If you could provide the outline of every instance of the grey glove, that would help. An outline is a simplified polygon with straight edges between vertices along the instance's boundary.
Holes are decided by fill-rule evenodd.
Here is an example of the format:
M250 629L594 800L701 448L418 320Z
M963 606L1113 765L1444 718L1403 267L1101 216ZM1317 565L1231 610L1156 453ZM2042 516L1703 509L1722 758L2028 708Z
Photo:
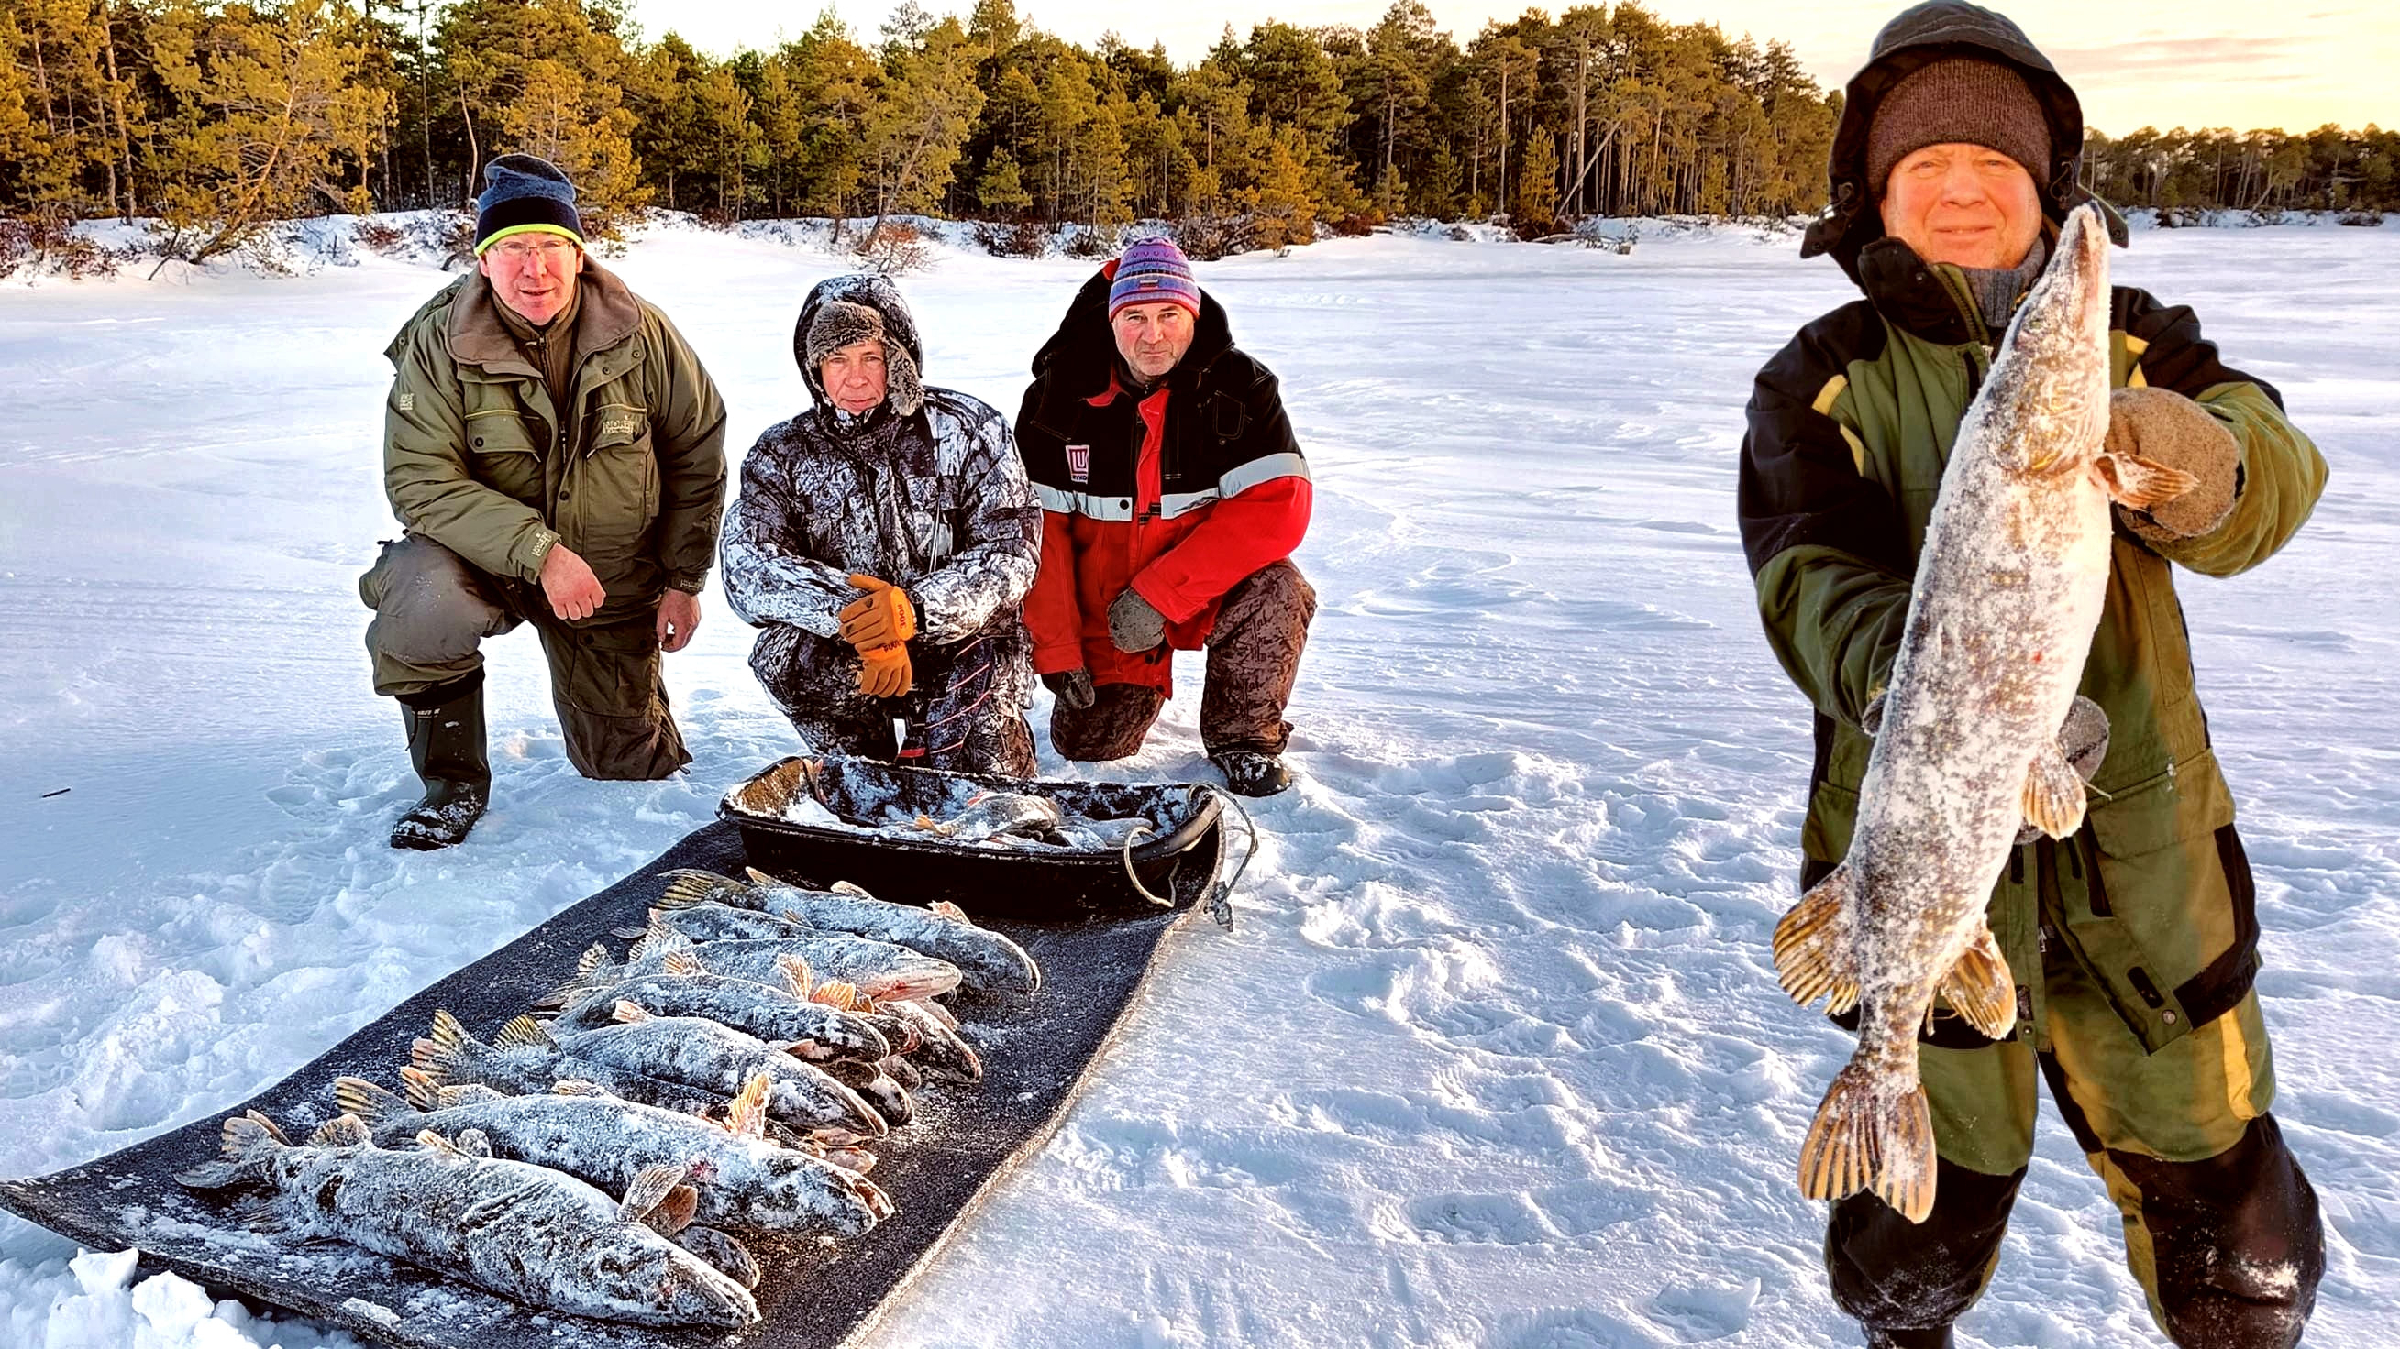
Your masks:
M1040 675L1041 680L1064 706L1076 710L1087 710L1096 703L1096 693L1093 682L1087 669L1080 667L1070 671Z
M2058 742L2070 765L2084 782L2089 783L2105 759L2110 735L2108 720L2104 710L2095 701L2077 694L2061 726ZM2028 823L2020 828L2014 843L2022 845L2042 836L2040 828Z
M1112 643L1118 650L1129 653L1146 652L1158 646L1166 639L1166 623L1163 615L1132 589L1128 587L1109 605L1108 620Z

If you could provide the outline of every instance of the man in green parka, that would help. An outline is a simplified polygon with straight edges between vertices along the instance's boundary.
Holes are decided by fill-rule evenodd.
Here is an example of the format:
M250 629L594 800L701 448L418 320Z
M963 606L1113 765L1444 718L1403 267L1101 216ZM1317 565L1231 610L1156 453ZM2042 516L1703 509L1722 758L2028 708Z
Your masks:
M362 600L377 613L366 632L377 692L402 703L412 763L427 790L390 836L395 848L439 848L460 842L485 809L491 782L482 705L482 640L530 621L542 637L568 759L588 778L638 780L663 778L691 760L668 709L659 654L686 646L699 620L698 596L713 558L724 491L724 406L698 359L663 314L586 255L572 181L560 169L531 155L504 155L488 165L476 223L478 270L443 289L408 321L386 352L397 370L385 413L384 485L406 537L387 545L361 583Z
M2038 1077L2121 1212L2130 1263L2160 1327L2186 1349L2281 1349L2298 1341L2324 1262L2316 1199L2268 1111L2275 1083L2253 981L2258 963L2253 883L2196 689L2174 569L2228 577L2266 560L2299 529L2323 489L2327 467L2268 385L2223 363L2190 311L2122 286L2113 292L2110 444L2193 472L2200 486L2143 514L2119 510L2107 598L2066 736L2092 786L2087 825L2069 839L2021 841L1995 885L1988 921L2018 979L2019 1028L2008 1041L1986 1040L1942 1006L1923 1037L1921 1064L1940 1159L1935 1209L1920 1227L1868 1193L1835 1202L1825 1251L1834 1297L1879 1347L1942 1346L1994 1271L2009 1211L2031 1156ZM2090 198L2077 184L2084 128L2076 95L2010 20L1961 0L1931 0L1895 17L1850 85L1831 157L1832 209L1807 232L1803 255L1831 254L1866 296L1809 324L1756 377L1738 485L1740 520L1766 631L1780 662L1814 706L1816 747L1803 837L1803 890L1831 870L1847 849L1872 740L1862 725L1899 648L1915 564L1951 445L2013 310L2039 275L2065 211Z

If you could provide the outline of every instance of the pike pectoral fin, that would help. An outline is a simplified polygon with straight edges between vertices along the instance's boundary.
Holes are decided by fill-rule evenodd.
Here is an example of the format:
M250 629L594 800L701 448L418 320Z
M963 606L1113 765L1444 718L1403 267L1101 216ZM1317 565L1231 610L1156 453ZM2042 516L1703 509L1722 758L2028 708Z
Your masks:
M1847 937L1850 929L1849 908L1855 896L1853 873L1846 861L1811 889L1778 924L1773 939L1773 953L1781 985L1798 1005L1807 1006L1821 996L1829 998L1828 1011L1838 1014L1857 1004L1858 980Z
M2015 1029L2017 1007L2012 973L1988 927L1979 925L1976 936L1940 985L1939 994L1981 1035L1998 1041Z
M2189 472L2131 454L2102 452L2093 462L2111 498L2132 509L2145 510L2179 497L2197 485L2198 479Z
M666 1202L674 1189L684 1181L688 1170L684 1166L654 1165L640 1170L627 1189L622 1201L620 1215L627 1222L641 1222L654 1210Z
M1854 1062L1838 1075L1820 1107L1802 1149L1798 1179L1805 1197L1832 1201L1864 1189L1875 1194L1912 1222L1921 1224L1929 1214L1935 1196L1936 1165L1928 1099L1922 1088L1911 1081L1904 1092L1890 1089L1895 1084Z
M2085 783L2067 759L2063 746L2055 742L2043 746L2032 759L2023 791L2023 809L2027 823L2054 839L2063 839L2074 833L2083 822L2086 805Z

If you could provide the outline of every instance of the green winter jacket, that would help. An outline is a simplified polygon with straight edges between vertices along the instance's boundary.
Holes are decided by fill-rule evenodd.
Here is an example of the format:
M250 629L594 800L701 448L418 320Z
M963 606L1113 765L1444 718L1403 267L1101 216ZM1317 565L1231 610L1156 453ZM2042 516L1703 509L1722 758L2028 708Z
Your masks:
M2071 840L2020 847L1996 886L1991 925L2019 979L2025 1036L2038 1018L2042 943L2062 940L2104 988L2127 1025L2152 1052L2230 1009L2248 991L2258 962L2251 876L2233 825L2234 804L2211 748L2170 563L2211 576L2232 576L2270 557L2304 522L2325 484L2326 464L2287 419L2273 388L2222 364L2188 308L2164 306L2143 291L2120 287L2113 294L2111 348L2113 385L2166 387L2195 399L2232 429L2244 459L2232 515L2207 536L2154 547L2118 524L2106 602L2079 690L2106 710L2111 736L2084 828ZM1858 723L1897 656L1917 557L1955 433L1989 367L1993 340L1956 267L1926 265L1904 244L1885 238L1860 250L1853 269L1868 297L1812 322L1759 373L1749 406L1740 482L1740 518L1766 632L1781 664L1817 709L1817 748L1802 842L1812 882L1847 851L1871 744ZM1937 1017L1936 1043L1981 1043L1960 1020ZM2037 897L2040 849L2058 889L2047 917Z
M579 283L572 402L563 418L538 370L503 324L487 280L473 272L442 290L405 324L386 351L397 372L387 403L384 466L386 492L401 523L495 576L535 583L552 544L562 541L589 564L606 590L606 601L589 622L602 623L654 606L666 587L698 594L713 559L724 490L724 407L698 358L665 316L588 258Z

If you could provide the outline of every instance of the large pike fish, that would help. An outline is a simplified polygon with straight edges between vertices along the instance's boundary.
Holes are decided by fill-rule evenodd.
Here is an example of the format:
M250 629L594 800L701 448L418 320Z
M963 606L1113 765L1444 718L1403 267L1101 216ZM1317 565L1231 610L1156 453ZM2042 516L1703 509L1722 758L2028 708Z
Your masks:
M1859 1049L1828 1090L1800 1153L1800 1185L1809 1198L1834 1199L1866 1189L1919 1223L1935 1201L1935 1153L1928 1101L1918 1079L1918 1036L1939 994L1981 1034L2000 1039L2015 1028L2014 979L1984 919L1989 894L2023 823L2063 839L2083 822L2086 792L2059 739L2103 608L2109 570L2112 499L2140 509L2187 492L2195 480L2179 470L2103 450L2108 418L2110 290L2106 233L2095 207L2083 207L2068 218L2051 263L2010 327L1986 383L1961 423L1928 524L1899 650L1889 678L1847 857L1778 924L1773 946L1781 983L1801 1005L1826 996L1833 1011L1860 1008Z
M760 1318L746 1289L653 1230L643 1220L667 1200L686 1174L681 1165L643 1169L619 1203L583 1181L544 1167L473 1155L429 1130L418 1135L418 1150L378 1149L360 1120L344 1114L295 1146L264 1116L253 1111L223 1124L222 1158L178 1173L178 1181L193 1189L253 1188L265 1192L244 1209L254 1226L307 1239L334 1238L455 1277L534 1307L634 1323L743 1326Z

